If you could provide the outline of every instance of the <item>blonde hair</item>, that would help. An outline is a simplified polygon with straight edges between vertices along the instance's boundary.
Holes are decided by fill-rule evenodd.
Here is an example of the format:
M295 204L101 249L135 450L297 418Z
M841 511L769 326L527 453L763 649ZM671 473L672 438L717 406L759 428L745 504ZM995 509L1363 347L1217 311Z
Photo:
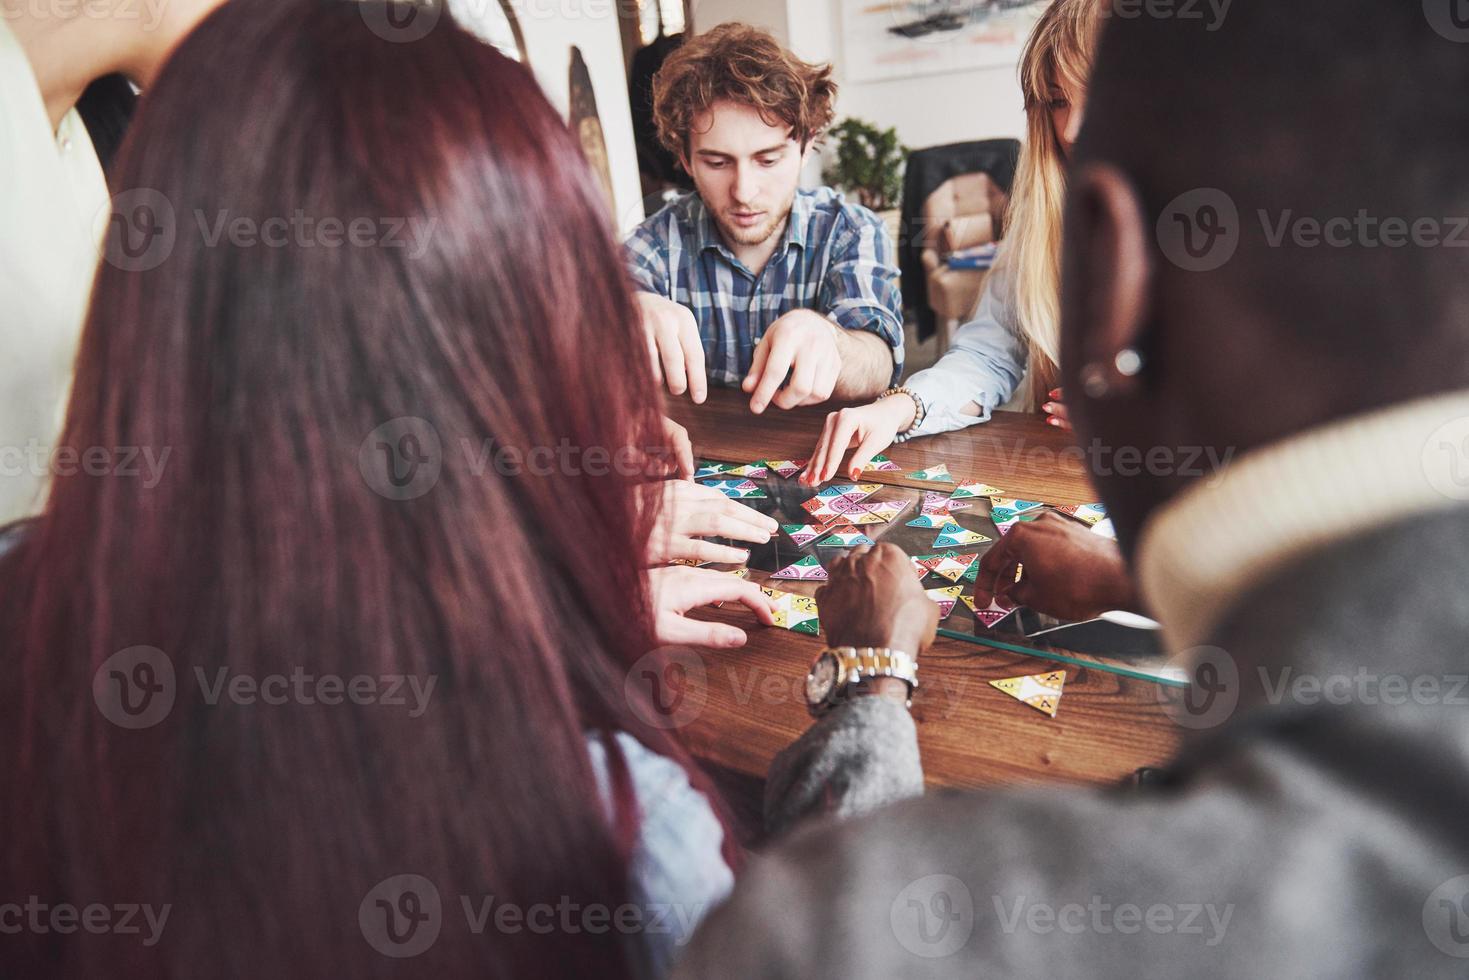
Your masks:
M1045 11L1029 39L1018 69L1027 119L1027 138L1018 163L1007 220L1006 245L1002 258L1013 281L1016 319L1029 346L1033 401L1039 401L1056 382L1059 357L1059 304L1062 216L1066 188L1065 163L1051 110L1051 88L1057 85L1071 95L1086 90L1100 19L1099 0L1056 0Z

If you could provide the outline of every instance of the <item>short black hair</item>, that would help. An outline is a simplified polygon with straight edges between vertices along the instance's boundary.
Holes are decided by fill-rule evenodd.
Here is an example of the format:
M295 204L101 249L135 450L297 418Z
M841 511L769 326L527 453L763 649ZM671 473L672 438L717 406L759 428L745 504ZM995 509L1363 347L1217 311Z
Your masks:
M1469 41L1469 29L1455 33L1448 11L1456 0L1441 0L1445 16L1436 20L1420 0L1372 0L1352 5L1333 0L1234 0L1220 19L1209 0L1196 4L1201 20L1180 16L1191 4L1101 0L1109 5L1076 162L1105 160L1128 172L1142 196L1151 229L1179 196L1203 187L1222 189L1239 209L1239 247L1234 258L1216 272L1188 274L1217 278L1209 286L1282 323L1299 322L1299 343L1357 356L1384 342L1378 327L1411 331L1394 342L1454 344L1469 357ZM1415 222L1436 221L1441 240L1456 236L1460 245L1390 247L1361 229L1359 214L1368 222L1399 218L1411 233ZM1350 245L1303 247L1289 229L1281 242L1279 232L1298 219L1351 218Z

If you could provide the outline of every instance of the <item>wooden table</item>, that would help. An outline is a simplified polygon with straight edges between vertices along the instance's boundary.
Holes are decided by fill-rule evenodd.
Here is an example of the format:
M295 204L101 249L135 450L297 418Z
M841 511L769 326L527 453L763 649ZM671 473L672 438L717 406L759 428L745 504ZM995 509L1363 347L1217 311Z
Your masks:
M1162 765L1175 753L1181 732L1165 715L1154 683L985 648L941 637L922 661L914 707L927 779L935 787L977 787L1040 782L1112 784L1144 766ZM810 725L801 692L810 662L823 645L819 639L757 625L747 609L708 610L708 618L737 624L749 634L749 644L736 651L699 651L705 667L707 696L703 709L682 731L695 753L705 761L738 774L763 779L772 758ZM1075 505L1096 499L1068 434L1044 425L1037 416L999 412L991 422L960 432L890 447L886 452L902 472L864 474L861 481L918 489L943 489L902 475L944 462L956 477L984 480L1020 498ZM785 412L773 407L760 417L748 412L748 397L733 389L714 389L703 406L669 398L668 413L689 429L698 458L735 462L809 457L830 406ZM1061 666L1068 674L1058 716L1054 720L988 686L990 680L1041 672ZM814 592L814 587L775 583L792 591Z

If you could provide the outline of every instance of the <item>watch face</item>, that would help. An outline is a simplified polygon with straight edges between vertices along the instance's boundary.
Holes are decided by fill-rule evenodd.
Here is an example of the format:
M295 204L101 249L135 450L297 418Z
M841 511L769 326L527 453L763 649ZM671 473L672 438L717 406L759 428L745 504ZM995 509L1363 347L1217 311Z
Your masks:
M837 682L838 666L836 660L830 653L823 653L817 660L811 669L806 682L805 694L808 705L816 706L823 703L831 692Z

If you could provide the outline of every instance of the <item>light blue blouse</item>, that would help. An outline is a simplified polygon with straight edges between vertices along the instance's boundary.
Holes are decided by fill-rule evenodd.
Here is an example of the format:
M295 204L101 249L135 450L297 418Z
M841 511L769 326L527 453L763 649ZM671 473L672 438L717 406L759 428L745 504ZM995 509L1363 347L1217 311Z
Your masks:
M735 881L722 855L723 828L706 797L689 783L685 770L673 761L650 750L629 734L617 733L617 742L627 761L640 811L640 833L630 868L631 901L639 906L642 926L628 938L628 954L635 975L644 980L660 980L671 972L673 963L703 917L729 895ZM587 739L603 798L611 801L605 748L598 738Z
M1025 374L1029 347L1021 332L1015 308L1015 288L1008 264L999 260L1005 251L1003 245L987 281L975 317L956 331L952 346L935 365L914 375L904 384L923 400L927 413L923 423L906 434L907 438L927 436L960 429L988 420L995 409L1009 401ZM973 402L980 408L980 415L965 414L963 408Z

